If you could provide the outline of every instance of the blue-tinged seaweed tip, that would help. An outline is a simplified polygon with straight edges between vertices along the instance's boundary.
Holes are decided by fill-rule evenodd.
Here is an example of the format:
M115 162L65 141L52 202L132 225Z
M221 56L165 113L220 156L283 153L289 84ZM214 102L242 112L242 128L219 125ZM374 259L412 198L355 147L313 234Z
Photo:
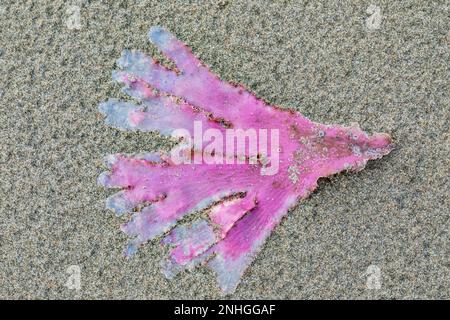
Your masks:
M149 40L154 44L159 47L163 47L168 44L172 37L172 35L167 31L163 28L159 26L152 26L149 31L148 34Z

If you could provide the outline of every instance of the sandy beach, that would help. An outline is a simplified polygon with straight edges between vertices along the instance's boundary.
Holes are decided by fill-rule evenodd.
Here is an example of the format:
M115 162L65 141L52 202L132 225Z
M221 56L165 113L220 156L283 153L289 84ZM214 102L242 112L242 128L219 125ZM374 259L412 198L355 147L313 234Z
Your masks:
M0 133L0 299L206 299L223 298L212 271L204 267L183 273L170 282L161 272L160 263L168 251L155 242L143 246L133 259L126 260L122 254L128 240L118 227L124 221L105 209L105 199L114 192L97 185L97 176L106 169L102 161L107 154L168 150L171 142L155 133L124 132L106 126L97 105L111 97L122 97L120 86L112 82L111 73L123 49L139 49L163 60L162 55L148 42L147 31L153 25L164 26L192 48L193 52L224 80L242 84L258 96L277 106L298 111L314 121L347 125L357 122L366 132L388 132L395 141L396 149L380 160L370 162L364 170L356 174L343 174L321 181L317 190L282 221L244 275L235 293L225 297L238 299L450 299L449 179L449 51L448 4L444 1L235 1L231 0L213 1L22 1L0 0ZM80 270L80 289L66 287L71 270ZM378 277L375 287L369 284L374 275Z

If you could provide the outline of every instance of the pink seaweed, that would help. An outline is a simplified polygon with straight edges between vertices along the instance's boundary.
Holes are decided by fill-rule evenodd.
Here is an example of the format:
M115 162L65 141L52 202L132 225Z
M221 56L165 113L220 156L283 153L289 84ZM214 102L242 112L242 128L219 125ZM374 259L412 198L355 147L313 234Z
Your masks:
M157 131L166 136L173 135L174 130L183 129L194 137L200 125L202 130L214 129L226 136L229 129L254 130L262 135L257 136L259 150L256 159L251 159L253 154L249 146L228 157L218 148L214 149L215 162L206 163L204 150L212 140L205 139L190 144L187 137L182 136L180 149L184 163L175 163L169 155L151 154L128 156L118 154L107 157L108 170L100 175L99 182L106 187L124 189L107 199L107 207L118 215L129 214L131 219L120 228L132 238L125 253L129 257L140 245L164 235L162 243L172 246L169 257L163 264L164 273L169 279L180 271L205 263L216 272L220 286L226 294L234 291L242 275L266 239L281 219L299 200L307 197L317 186L318 179L344 171L360 171L368 160L379 158L389 153L393 147L390 136L383 134L368 135L356 126L347 127L336 125L330 126L310 121L299 113L274 107L259 99L243 87L230 84L221 80L196 58L187 47L170 33L159 27L151 27L149 34L150 41L175 63L178 69L172 70L164 67L153 59L138 51L124 51L117 63L121 70L113 72L113 79L124 84L123 91L132 97L135 102L112 99L99 105L100 111L106 115L106 123L122 130ZM179 226L175 225L189 214L207 210L208 214Z

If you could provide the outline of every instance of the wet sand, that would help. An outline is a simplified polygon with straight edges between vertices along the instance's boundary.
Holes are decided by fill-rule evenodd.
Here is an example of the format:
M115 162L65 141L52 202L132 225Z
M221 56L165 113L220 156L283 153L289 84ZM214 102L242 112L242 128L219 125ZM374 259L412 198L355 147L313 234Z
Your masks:
M146 36L149 26L160 25L172 31L223 79L243 84L257 95L273 104L299 111L314 121L344 124L355 122L370 132L387 132L394 137L397 147L390 155L368 164L365 170L357 174L343 174L321 182L315 193L293 210L275 231L244 276L232 298L314 299L419 298L450 298L449 225L449 159L448 8L445 1L374 2L381 10L381 23L371 20L367 23L369 2L313 1L213 1L116 1L114 5L96 2L73 1L80 9L80 26L73 19L74 9L61 1L20 2L7 0L0 3L0 125L1 131L0 162L1 195L0 208L0 298L46 298L190 299L222 297L213 273L205 268L182 274L172 281L166 280L159 269L165 251L156 243L146 245L129 262L121 255L128 239L119 229L120 219L104 209L104 199L113 192L97 186L96 178L105 168L101 159L112 152L135 153L168 148L169 142L155 134L125 133L106 126L98 109L98 103L112 97L120 97L118 85L111 83L111 72L123 48L140 49L161 58ZM71 290L65 286L70 265L80 266L81 290ZM366 281L380 271L380 289L370 289Z

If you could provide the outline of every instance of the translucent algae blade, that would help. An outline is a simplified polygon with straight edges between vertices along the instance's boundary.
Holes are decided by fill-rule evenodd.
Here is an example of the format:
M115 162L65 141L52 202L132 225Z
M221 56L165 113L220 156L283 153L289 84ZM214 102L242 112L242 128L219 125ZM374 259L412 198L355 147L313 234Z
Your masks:
M389 153L393 147L390 137L385 134L368 135L357 126L326 125L313 122L296 112L282 110L269 105L241 86L236 86L221 80L196 58L188 48L172 34L160 27L151 27L148 37L178 68L171 71L143 53L136 51L124 51L117 63L119 70L113 71L113 79L124 85L123 90L134 102L111 99L100 104L100 110L106 117L106 123L122 130L155 131L167 136L174 135L174 131L181 129L189 136L183 136L184 149L172 149L172 156L152 154L129 156L119 154L107 157L108 171L101 174L98 181L106 187L123 189L107 199L107 207L118 215L129 214L131 219L120 228L132 238L124 254L130 258L141 245L156 238L162 237L162 244L171 246L168 259L163 263L164 274L170 279L182 270L205 264L216 272L220 286L225 293L233 292L246 269L274 228L280 223L281 219L300 199L305 198L316 188L318 179L344 171L357 171L363 169L368 160L379 158ZM203 218L181 224L187 216L205 210ZM183 161L174 161L173 152L183 150ZM239 149L239 141L245 145Z

